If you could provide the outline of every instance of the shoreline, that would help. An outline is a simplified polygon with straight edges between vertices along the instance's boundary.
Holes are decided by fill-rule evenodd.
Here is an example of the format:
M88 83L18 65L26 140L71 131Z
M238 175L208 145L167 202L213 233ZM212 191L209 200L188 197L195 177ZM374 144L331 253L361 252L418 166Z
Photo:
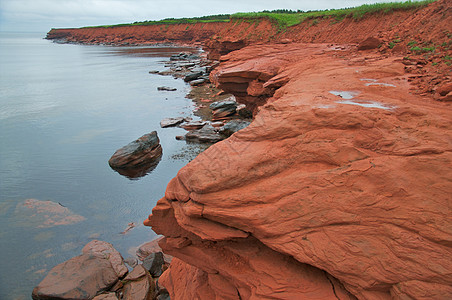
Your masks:
M233 299L259 298L265 296L334 299L388 299L400 297L423 298L425 291L436 290L433 299L452 296L451 281L439 271L426 266L425 261L450 271L452 266L448 260L450 234L447 234L449 193L452 189L449 165L452 161L451 78L446 66L435 62L442 57L411 54L407 59L406 50L380 49L379 44L384 40L375 38L372 46L369 39L356 44L279 42L267 44L243 44L225 50L227 43L219 43L220 63L209 76L217 87L234 95L238 102L247 104L255 113L251 125L209 148L180 170L177 176L170 181L165 194L144 223L163 237L158 243L164 252L175 257L158 282L172 299L211 299L212 295ZM438 50L438 55L448 56L451 50L444 46ZM198 100L202 106L206 97L200 93Z

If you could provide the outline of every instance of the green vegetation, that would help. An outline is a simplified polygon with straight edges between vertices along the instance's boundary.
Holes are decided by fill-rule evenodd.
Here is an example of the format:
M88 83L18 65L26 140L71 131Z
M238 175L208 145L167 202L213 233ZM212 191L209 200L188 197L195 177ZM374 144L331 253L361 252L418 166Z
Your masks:
M226 14L220 14L218 15L213 15L200 17L188 18L169 18L158 21L145 21L130 23L111 25L92 26L86 27L82 28L104 28L119 27L128 26L151 25L160 25L183 24L205 23L216 22L230 22L230 15Z
M436 46L424 47L415 46L410 48L410 51L416 54L420 54L424 53L435 52L436 50Z
M382 13L386 14L395 11L415 9L422 7L437 0L422 0L420 1L414 1L368 4L356 7L341 9L335 9L319 11L309 11L305 12L300 10L295 11L291 10L283 9L268 11L244 13L238 13L231 15L223 14L191 18L169 18L158 21L146 21L123 24L86 27L83 28L94 28L99 27L104 28L141 25L155 25L186 24L200 23L219 22L228 22L232 20L236 22L240 22L244 21L253 23L263 18L266 18L274 22L278 25L280 31L288 27L296 25L306 20L322 18L327 19L332 19L332 24L340 22L348 17L355 19L360 19L368 15L378 13ZM316 25L318 22L311 22L310 26Z
M359 6L359 7L340 9L335 9L319 11L310 11L306 12L298 11L279 10L273 11L267 11L247 13L238 13L231 15L231 20L237 20L244 19L253 20L263 18L267 18L277 24L281 28L289 27L300 23L308 19L325 18L333 18L335 19L334 23L340 22L347 17L351 17L355 19L360 19L367 15L378 13L389 13L394 11L407 10L423 7L436 0L425 0L423 1L410 1L402 2L380 3Z

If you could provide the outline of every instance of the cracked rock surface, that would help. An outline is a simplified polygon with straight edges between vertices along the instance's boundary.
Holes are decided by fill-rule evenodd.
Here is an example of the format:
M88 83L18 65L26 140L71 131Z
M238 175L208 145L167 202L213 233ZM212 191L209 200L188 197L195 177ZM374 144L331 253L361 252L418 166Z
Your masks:
M159 243L162 249L175 257L168 271L163 274L161 282L169 291L172 299L214 299L212 295L226 299L355 299L444 299L452 297L452 229L450 204L452 187L452 115L450 105L411 94L401 59L366 56L356 60L346 46L334 49L322 44L294 44L287 45L259 45L246 47L222 58L222 63L210 76L228 92L236 92L237 102L244 98L247 105L255 98L260 101L255 118L249 126L206 150L182 169L169 184L164 198L160 200L145 224L166 237ZM353 95L346 100L332 91L346 91ZM366 79L375 80L383 85L366 85ZM193 284L185 289L187 281Z

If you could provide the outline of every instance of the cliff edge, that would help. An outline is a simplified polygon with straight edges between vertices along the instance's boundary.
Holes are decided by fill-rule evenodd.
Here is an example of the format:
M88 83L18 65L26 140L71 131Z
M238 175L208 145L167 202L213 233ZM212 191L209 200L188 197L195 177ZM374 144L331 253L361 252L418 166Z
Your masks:
M169 184L164 198L160 199L145 224L166 237L159 243L163 250L176 258L160 280L174 299L450 299L452 295L452 228L450 207L452 187L452 116L450 102L434 100L431 93L415 93L424 79L428 79L433 93L450 94L450 69L436 75L427 65L428 57L409 58L390 49L358 50L353 44L287 43L275 43L250 45L221 57L221 64L211 73L211 81L255 109L255 116L251 125L209 148L181 170ZM422 26L410 27L413 22L426 25L431 17L451 22L450 1L439 1L396 25L407 30L381 32L382 36L410 34L416 30L422 40L429 36ZM432 39L442 39L447 26L439 25L432 34Z

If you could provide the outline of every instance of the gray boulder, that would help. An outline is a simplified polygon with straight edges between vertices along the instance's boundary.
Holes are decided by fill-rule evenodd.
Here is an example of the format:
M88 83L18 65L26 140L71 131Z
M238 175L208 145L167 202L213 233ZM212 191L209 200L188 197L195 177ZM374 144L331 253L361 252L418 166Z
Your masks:
M207 125L206 125L202 128L198 130L194 130L187 133L185 137L187 141L201 142L208 143L215 143L220 141L224 138L215 130L215 128L209 124Z
M151 133L144 135L138 139L119 149L113 154L109 161L110 166L115 169L128 168L132 168L145 165L156 161L161 157L162 153L162 148L159 143L159 139L156 131L151 132Z
M185 74L184 80L185 82L189 82L197 79L202 76L203 76L204 72L200 71L193 71L195 72L191 72L186 75Z
M163 128L171 127L176 126L184 122L185 118L181 117L177 117L175 118L166 118L162 120L161 119L160 126Z
M250 123L249 121L241 120L232 120L224 125L219 131L221 134L227 137L231 136L234 133L238 131L247 127Z
M212 109L212 113L214 118L219 118L228 116L232 115L236 113L237 106L237 102L233 100L223 100L225 101L220 101L210 104L210 109Z

